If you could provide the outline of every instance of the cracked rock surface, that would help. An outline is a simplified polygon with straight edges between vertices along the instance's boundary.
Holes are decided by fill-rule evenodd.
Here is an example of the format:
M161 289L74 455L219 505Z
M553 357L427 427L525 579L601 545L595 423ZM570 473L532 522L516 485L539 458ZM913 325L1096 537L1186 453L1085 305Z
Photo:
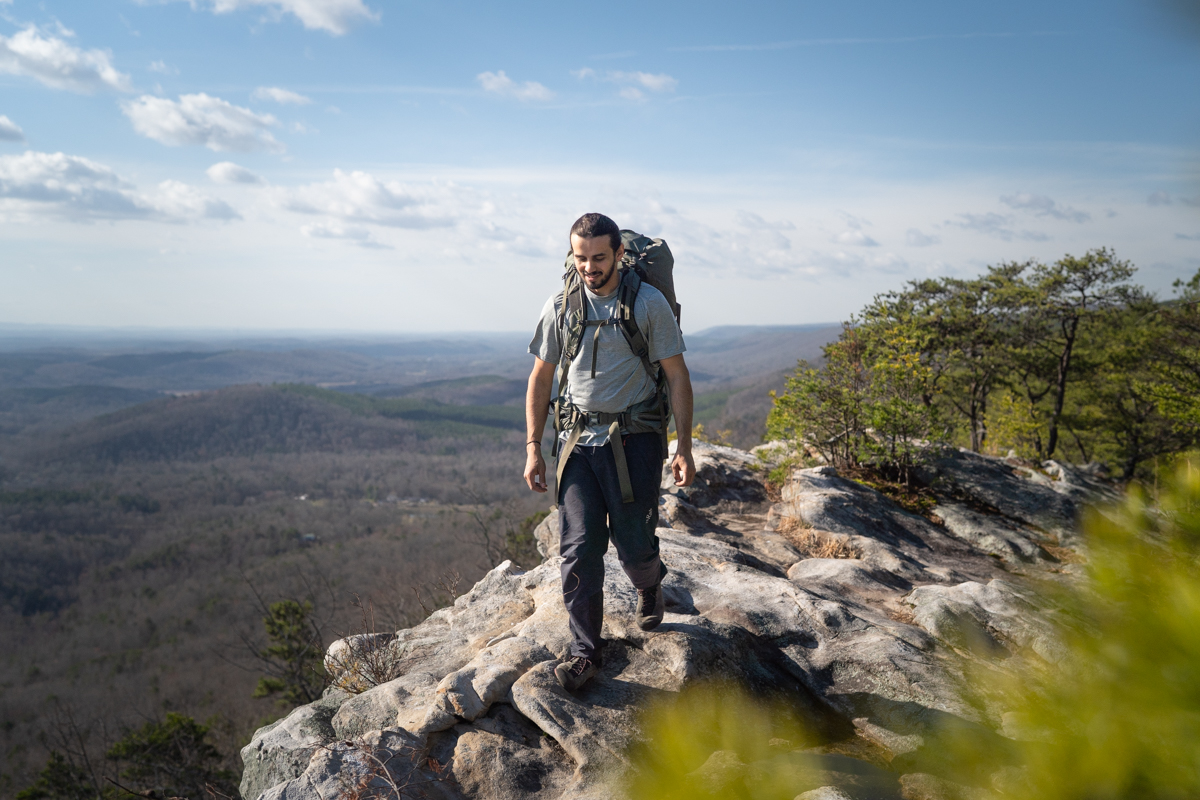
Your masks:
M1086 470L1048 461L1041 471L961 450L942 453L922 474L938 500L928 517L908 512L880 493L824 467L795 470L776 503L769 501L753 454L698 442L696 485L680 490L665 476L658 534L669 573L663 584L668 610L659 628L644 633L633 622L636 596L611 552L606 555L604 661L600 674L573 696L556 683L552 669L570 643L560 584L555 513L535 531L544 563L526 572L505 561L457 600L414 627L374 640L394 662L393 679L354 696L339 689L258 731L243 753L242 797L326 800L355 786L402 787L406 798L619 798L614 779L629 768L628 749L644 739L638 715L650 703L697 681L719 679L782 698L823 737L820 747L786 748L765 761L743 764L732 751L717 751L692 774L699 796L765 773L795 775L794 798L994 797L986 775L969 786L947 769L932 735L949 721L996 752L1006 752L1003 715L967 702L962 660L1017 652L1055 664L1062 656L1059 611L1036 588L1038 578L1071 579L1063 559L1077 543L1074 518L1084 503L1111 495L1109 484ZM842 543L839 557L812 557L797 532ZM331 645L332 671L349 645Z

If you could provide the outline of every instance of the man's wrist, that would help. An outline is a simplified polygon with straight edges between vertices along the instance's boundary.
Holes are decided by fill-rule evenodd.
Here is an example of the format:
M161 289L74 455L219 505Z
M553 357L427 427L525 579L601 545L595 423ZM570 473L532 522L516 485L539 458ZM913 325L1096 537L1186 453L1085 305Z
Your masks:
M537 445L540 450L542 444L540 440L531 440L526 443L527 449L529 445Z

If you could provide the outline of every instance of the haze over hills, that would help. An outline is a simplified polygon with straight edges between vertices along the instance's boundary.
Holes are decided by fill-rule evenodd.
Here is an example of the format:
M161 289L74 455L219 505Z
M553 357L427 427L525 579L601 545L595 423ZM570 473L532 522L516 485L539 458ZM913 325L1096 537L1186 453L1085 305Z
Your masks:
M171 337L162 332L95 331L7 326L0 328L0 426L12 435L30 426L76 421L145 401L159 395L206 391L241 384L301 383L380 397L405 397L459 405L521 405L530 362L527 333L510 333L377 337L288 336L279 338L234 333ZM819 360L821 346L836 337L837 325L761 327L725 326L687 335L688 360L697 397L698 420L715 430L726 429L741 444L753 444L769 404L767 392L782 385L783 375L798 359Z

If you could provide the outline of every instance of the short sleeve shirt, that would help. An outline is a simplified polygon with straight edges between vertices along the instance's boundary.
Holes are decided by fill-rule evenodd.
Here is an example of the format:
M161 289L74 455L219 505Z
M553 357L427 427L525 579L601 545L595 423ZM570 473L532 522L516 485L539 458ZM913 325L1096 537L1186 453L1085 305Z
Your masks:
M599 339L594 339L596 328L586 328L579 352L570 365L566 398L584 411L616 413L653 396L656 385L616 324L599 327ZM634 306L634 319L647 341L649 359L654 362L686 352L684 341L668 301L656 288L644 283L639 290ZM544 305L538 325L527 351L544 361L558 365L562 352L562 332L557 325L557 316L562 297L561 292L551 297ZM589 319L608 319L617 316L618 291L602 298L585 288ZM608 426L598 425L587 428L579 440L580 445L604 445L608 438ZM595 378L591 377L594 351L596 365Z

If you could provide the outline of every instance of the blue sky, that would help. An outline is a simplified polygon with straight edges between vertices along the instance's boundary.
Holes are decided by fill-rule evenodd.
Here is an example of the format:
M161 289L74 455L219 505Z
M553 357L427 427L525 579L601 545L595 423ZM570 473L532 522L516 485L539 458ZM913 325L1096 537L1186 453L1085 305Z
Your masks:
M666 238L676 254L685 331L721 324L807 323L842 320L878 293L930 275L972 275L1000 261L1055 258L1106 245L1139 267L1139 280L1161 294L1200 268L1200 102L1200 35L1165 2L1023 3L485 3L358 0L118 0L107 2L0 1L0 322L126 326L400 331L525 329L557 285L569 224L584 211L603 210L623 225Z

